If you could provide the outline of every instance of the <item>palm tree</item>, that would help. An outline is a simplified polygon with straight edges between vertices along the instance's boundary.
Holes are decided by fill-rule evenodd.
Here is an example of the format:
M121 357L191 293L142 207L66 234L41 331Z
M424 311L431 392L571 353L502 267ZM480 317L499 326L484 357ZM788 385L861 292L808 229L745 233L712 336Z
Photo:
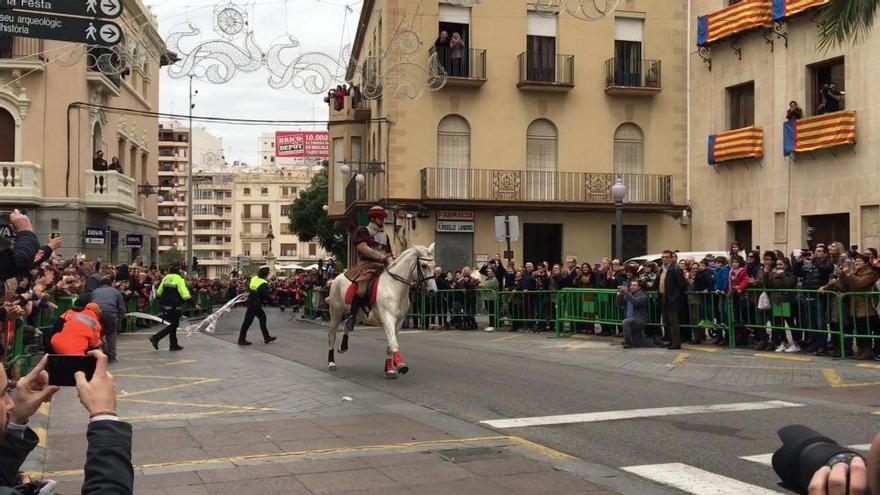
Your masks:
M865 37L871 30L880 5L880 0L837 0L829 3L823 10L819 18L820 22L818 40L819 48L828 49L832 47L858 41Z

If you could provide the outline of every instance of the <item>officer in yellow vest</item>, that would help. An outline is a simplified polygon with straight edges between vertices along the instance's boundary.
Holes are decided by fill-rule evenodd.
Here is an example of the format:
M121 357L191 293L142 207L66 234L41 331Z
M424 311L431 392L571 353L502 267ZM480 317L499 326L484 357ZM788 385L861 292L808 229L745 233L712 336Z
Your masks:
M259 270L258 274L250 279L249 288L249 296L247 300L247 311L242 324L238 341L238 344L244 346L252 344L246 340L247 333L255 317L259 320L260 327L265 344L269 344L278 338L270 335L267 328L266 315L262 308L263 304L272 304L269 295L269 285L266 279L269 275L269 267L264 267Z
M185 280L180 274L180 267L177 263L169 267L169 272L162 280L155 292L169 325L149 338L151 344L157 351L159 342L167 335L170 341L170 351L179 351L183 349L178 343L177 332L181 315L180 307L192 300ZM196 309L201 309L200 305L196 304Z

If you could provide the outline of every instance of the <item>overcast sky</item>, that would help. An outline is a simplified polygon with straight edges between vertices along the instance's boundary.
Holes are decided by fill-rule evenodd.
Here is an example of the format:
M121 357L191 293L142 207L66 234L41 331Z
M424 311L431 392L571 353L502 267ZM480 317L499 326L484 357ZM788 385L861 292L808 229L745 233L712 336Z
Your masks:
M338 58L342 46L352 43L362 2L358 0L253 0L248 3L236 3L248 12L249 29L255 32L257 42L264 54L274 42L284 42L288 34L298 38L302 52L322 52ZM239 73L231 82L216 85L196 80L194 88L200 92L196 97L195 115L256 119L299 120L324 120L329 116L322 100L325 95L313 95L291 88L280 90L272 89L268 84L269 73L263 68L253 73ZM159 19L159 31L163 38L176 26L189 22L196 25L201 31L202 42L221 38L214 30L214 7L225 3L206 0L145 0ZM205 124L210 132L223 140L227 161L242 160L252 165L258 164L258 136L264 132L272 132L283 128L209 124ZM169 76L166 68L162 70L160 102L161 112L187 114L188 79L175 79ZM296 130L306 130L310 127L286 128ZM233 41L241 46L242 36ZM326 130L326 126L318 126L317 129ZM345 5L350 5L351 10L347 12Z

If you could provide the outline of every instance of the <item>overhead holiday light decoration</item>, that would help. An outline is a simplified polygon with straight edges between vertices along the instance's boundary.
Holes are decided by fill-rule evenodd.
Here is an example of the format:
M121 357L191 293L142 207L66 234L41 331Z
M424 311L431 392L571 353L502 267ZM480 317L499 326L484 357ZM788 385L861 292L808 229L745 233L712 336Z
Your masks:
M542 15L552 16L560 13L565 12L574 17L586 21L595 21L603 19L615 11L619 3L619 0L535 0L535 11Z

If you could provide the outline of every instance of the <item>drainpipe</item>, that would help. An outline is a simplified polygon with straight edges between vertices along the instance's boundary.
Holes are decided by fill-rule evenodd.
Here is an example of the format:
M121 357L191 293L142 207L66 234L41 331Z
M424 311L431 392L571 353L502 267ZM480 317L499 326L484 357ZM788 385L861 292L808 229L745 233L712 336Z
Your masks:
M688 0L686 24L687 33L686 62L686 93L687 97L686 108L686 130L687 134L686 139L686 203L689 208L691 205L691 156L692 146L691 123L691 95L692 89L691 72L692 68L691 59L691 50L692 42L691 38L692 0ZM691 239L690 240L691 248L693 248L693 227L690 230Z

